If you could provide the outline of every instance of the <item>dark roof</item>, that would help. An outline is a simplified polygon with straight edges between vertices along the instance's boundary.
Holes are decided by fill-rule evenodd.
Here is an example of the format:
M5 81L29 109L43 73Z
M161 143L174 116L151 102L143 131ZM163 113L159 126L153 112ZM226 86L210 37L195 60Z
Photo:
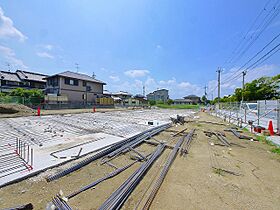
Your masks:
M201 98L195 95L189 95L183 98L186 98L184 99L189 98Z
M174 99L174 102L192 102L192 100L190 99Z
M0 71L0 79L4 80L17 82L21 82L21 81L17 74L13 72Z
M144 96L140 94L137 94L133 97L136 98L146 98Z
M43 79L49 75L47 75L39 73L25 71L21 70L17 70L16 73L21 80L35 81L40 82L45 82L43 83L47 82Z
M58 76L60 76L65 77L78 79L81 80L88 81L96 83L100 83L105 85L106 83L102 81L96 79L92 77L85 74L68 71L64 71L66 72L59 73L48 77L47 78Z

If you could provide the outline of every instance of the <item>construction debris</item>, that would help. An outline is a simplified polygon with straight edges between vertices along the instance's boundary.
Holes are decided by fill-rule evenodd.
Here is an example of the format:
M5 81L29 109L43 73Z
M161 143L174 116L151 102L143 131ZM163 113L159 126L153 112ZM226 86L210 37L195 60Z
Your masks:
M195 130L196 129L192 129L184 138L184 141L182 145L180 151L180 155L182 156L186 156L184 155L188 154L189 149L191 142L192 141Z
M219 140L220 140L222 144L228 147L229 147L231 146L227 139L226 138L224 133L220 132L216 131L218 132L210 131L204 131L205 135L209 137L211 137L213 135L217 137L218 139Z
M114 144L109 147L104 148L102 151L92 156L87 158L76 164L58 173L51 176L47 177L47 181L52 181L60 178L81 168L98 159L107 156L105 157L111 158L116 156L127 151L128 151L129 148L132 148L141 143L145 140L165 129L171 126L170 125L169 123L167 124L163 124L163 125L152 128L137 135L122 141Z
M185 121L185 117L183 116L177 115L177 117L175 118L170 117L172 118L170 118L173 124L177 124L184 125Z
M237 137L240 139L245 139L250 140L253 138L245 135L240 134L236 129L225 129L225 131L231 132Z
M148 160L141 165L121 186L103 203L99 209L99 210L103 210L120 209L129 196L133 191L143 177L144 175L149 169L156 159L160 156L164 149L164 144L160 144L155 151Z
M32 210L33 208L33 207L32 203L27 203L29 204L21 205L16 207L3 209L4 210Z
M190 139L191 139L192 136L194 131L193 129L188 135L180 138L177 142L174 148L170 154L157 180L156 180L151 192L148 197L143 208L143 210L148 210L150 207L159 189L162 184L164 179L170 168L177 155L179 150L183 143L185 138ZM181 150L182 152L182 149Z

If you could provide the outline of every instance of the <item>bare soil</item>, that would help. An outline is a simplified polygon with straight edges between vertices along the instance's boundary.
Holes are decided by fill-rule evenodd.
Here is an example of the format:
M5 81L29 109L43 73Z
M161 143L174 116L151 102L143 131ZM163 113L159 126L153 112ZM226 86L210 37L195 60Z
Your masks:
M36 112L34 110L28 107L21 104L0 104L0 118L7 117L12 117L27 116L32 115Z
M157 135L153 139L166 141L173 146L180 137L172 138L172 134L186 127L189 129L196 128L196 135L191 145L189 154L185 157L177 156L152 204L150 209L274 209L280 209L280 156L270 152L271 147L263 143L239 139L229 132L225 132L228 141L235 144L230 147L221 146L220 142L214 137L207 137L203 132L204 130L223 131L229 125L215 125L207 123L190 122L182 126L175 126ZM21 182L0 189L0 208L10 207L31 202L36 209L44 209L53 196L61 190L66 195L92 182L115 169L107 165L100 165L100 161L98 160L75 172L58 180L48 183L43 179L48 172ZM103 182L92 189L82 193L69 200L70 206L74 209L97 209L142 163L136 163L130 168L113 178ZM153 165L125 203L122 209L141 209L153 184L172 149L167 149ZM133 161L129 158L135 153L131 152L110 161L119 168ZM153 151L156 147L146 144L142 144L136 149L146 155ZM218 119L205 113L199 113L200 119L197 121L205 121L222 122Z

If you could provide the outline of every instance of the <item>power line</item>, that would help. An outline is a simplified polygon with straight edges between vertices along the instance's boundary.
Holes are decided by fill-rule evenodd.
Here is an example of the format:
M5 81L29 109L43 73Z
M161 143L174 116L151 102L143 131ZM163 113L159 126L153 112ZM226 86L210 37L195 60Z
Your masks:
M272 43L280 36L280 33L277 35L270 41L259 51L251 58L237 70L232 75L227 78L226 78L224 82L229 82L227 81L232 80L232 76L233 77L237 74L239 73L240 75L240 72L242 69L243 68L255 58L262 52Z
M248 67L245 70L234 77L231 80L225 81L221 84L225 84L224 83L232 81L238 78L240 78L240 76L244 73L242 72L247 72L246 73L253 69L268 59L280 50L280 43L279 43L270 50L256 61Z
M263 8L260 12L259 14L255 19L249 28L246 32L242 39L241 39L237 45L234 49L232 53L233 57L232 55L224 64L229 63L232 61L234 55L239 48L241 46L242 46L244 40L246 40L247 36L252 29L254 27L258 20L260 18L264 11L266 11L266 8L271 1L272 0L268 0L266 4L265 4Z
M235 63L247 52L254 43L260 36L264 31L270 24L277 15L279 14L280 8L278 4L279 4L280 0L278 0L274 5L272 8L259 25L255 31L255 35L261 26L262 28L258 34L254 38L251 42L247 42L249 43L248 46L245 42L245 44L243 48L242 46L239 51L238 51L239 56L235 59ZM235 76L235 75L240 69L227 78L226 79L226 80L231 79L231 77ZM263 11L266 10L266 6L268 5L270 1L268 1L265 6ZM253 27L249 27L251 28L247 31L246 36L251 29ZM241 51L244 47L247 47L243 50L244 51ZM270 17L268 16L273 12L273 13ZM251 37L251 40L254 35L254 33ZM267 21L265 20L269 17L269 19ZM255 25L255 20L254 23L253 25ZM258 19L258 18L260 15L256 18ZM240 52L242 53L240 54L239 54ZM234 59L235 58L231 59L234 60ZM233 66L232 64L232 66L231 69ZM245 36L244 38L246 38Z
M233 63L235 63L240 59L243 57L243 56L250 48L254 43L261 35L264 31L278 14L279 12L279 8L277 8L277 5L280 1L278 0L277 2L268 13L264 18L263 20L255 30L251 37L250 36L251 41L247 42L238 52L239 55L235 58L237 59L233 59ZM251 29L247 32L249 33L251 30ZM265 19L269 18L268 19L268 20ZM272 16L271 14L272 12ZM247 44L247 48L246 46ZM244 48L246 49L243 49Z

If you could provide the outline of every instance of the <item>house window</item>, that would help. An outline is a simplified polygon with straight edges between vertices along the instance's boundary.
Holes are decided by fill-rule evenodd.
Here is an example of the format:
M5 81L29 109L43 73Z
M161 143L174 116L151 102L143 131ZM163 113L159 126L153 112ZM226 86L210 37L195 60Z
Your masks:
M78 80L77 79L65 78L65 84L69 85L78 86Z
M87 82L85 81L83 81L83 85L84 87L87 86Z

